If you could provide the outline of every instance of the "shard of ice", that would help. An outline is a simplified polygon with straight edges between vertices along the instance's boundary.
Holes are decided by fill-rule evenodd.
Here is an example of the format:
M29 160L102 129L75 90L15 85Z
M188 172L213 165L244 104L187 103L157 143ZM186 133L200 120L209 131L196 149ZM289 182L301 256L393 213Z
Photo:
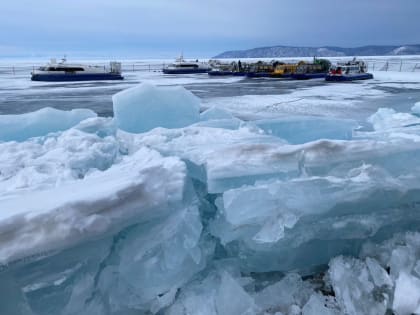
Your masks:
M352 140L353 131L358 126L355 121L342 119L335 119L315 117L296 116L298 117L291 117L262 120L256 122L257 126L263 129L268 133L279 137L286 140L290 143L295 144L304 143L320 139L327 139L348 140Z
M418 103L415 103L413 107L412 106L411 111L415 114L420 115L420 102L416 102Z
M48 133L60 131L68 129L76 125L81 121L92 117L96 117L96 115L92 110L86 109L74 109L70 111L64 111L51 108L44 108L37 111L18 115L0 115L0 141L23 141L29 138L47 135Z
M144 132L157 127L176 128L187 126L195 122L199 121L200 100L190 92L182 87L159 87L145 83L139 85L120 92L113 96L113 104L114 116L117 126L122 130L134 133Z

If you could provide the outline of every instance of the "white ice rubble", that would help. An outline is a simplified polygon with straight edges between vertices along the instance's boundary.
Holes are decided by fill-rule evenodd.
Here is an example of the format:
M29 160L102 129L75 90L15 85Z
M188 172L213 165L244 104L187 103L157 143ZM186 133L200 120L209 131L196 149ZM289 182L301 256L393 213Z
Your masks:
M219 108L211 108L199 114L200 100L181 88L155 87L144 84L114 96L115 118L101 118L87 111L62 112L48 109L44 112L0 117L0 123L19 126L13 133L0 132L0 314L14 315L75 314L110 315L133 314L208 315L260 314L293 315L420 314L420 201L420 118L413 113L399 113L391 109L380 109L367 120L372 128L358 129L358 123L350 120L302 116L246 122ZM59 129L47 123L58 117L69 123ZM48 128L24 126L35 123Z

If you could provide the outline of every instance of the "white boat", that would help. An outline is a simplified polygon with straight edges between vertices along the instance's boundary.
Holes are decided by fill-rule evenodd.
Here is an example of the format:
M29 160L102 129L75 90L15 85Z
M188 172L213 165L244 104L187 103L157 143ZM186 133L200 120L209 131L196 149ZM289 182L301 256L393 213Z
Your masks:
M163 73L168 74L187 74L202 73L206 73L210 71L211 69L207 63L203 62L199 62L198 60L194 61L187 61L183 59L183 55L182 55L178 58L177 58L175 62L162 69Z
M338 63L330 68L329 72L325 78L326 81L347 81L360 80L373 79L373 75L371 73L367 73L367 67L364 61L357 60L354 58L353 60L348 62L342 63Z
M68 81L82 81L105 80L122 80L123 78L121 74L121 63L117 62L111 62L109 67L93 65L73 64L68 63L65 57L59 62L53 59L45 65L35 70L31 73L31 80L36 81L49 81L53 82Z

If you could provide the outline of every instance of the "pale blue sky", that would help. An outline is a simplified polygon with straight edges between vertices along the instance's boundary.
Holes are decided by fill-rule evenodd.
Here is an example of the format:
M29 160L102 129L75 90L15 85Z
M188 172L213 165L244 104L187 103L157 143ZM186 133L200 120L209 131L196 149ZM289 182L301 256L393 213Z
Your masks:
M223 51L277 45L312 46L328 45L350 47L374 44L420 44L420 0L147 0L2 0L0 6L0 56L29 55L29 56L59 54L112 57L172 57L182 51L187 57L204 56L212 56Z

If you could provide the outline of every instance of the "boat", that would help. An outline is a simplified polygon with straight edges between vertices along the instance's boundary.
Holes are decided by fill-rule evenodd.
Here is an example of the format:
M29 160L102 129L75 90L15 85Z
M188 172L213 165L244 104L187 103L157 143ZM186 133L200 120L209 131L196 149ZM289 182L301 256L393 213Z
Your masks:
M44 66L38 68L31 73L31 81L63 82L61 81L86 81L109 80L121 80L124 78L121 74L121 63L114 61L110 62L109 70L104 66L76 64L67 63L66 56L57 64L56 59L52 59Z
M303 61L299 62L295 73L292 74L292 78L298 80L304 80L320 78L325 78L331 66L331 62L326 59L317 59L315 56L312 63L307 63Z
M211 76L244 76L247 74L248 70L248 65L243 63L242 64L240 60L237 62L225 63L221 63L218 61L210 61L211 69L208 73Z
M252 78L264 78L271 77L271 76L274 71L274 67L272 63L262 62L264 61L259 61L256 63L251 65L248 72L246 74L247 77Z
M272 61L268 63L260 61L251 66L247 76L251 78L290 78L293 73L295 72L298 65L297 64L278 62L280 61Z
M290 78L296 72L298 65L298 64L291 63L275 62L273 63L274 69L270 76L274 78Z
M184 60L182 55L178 58L177 58L175 62L163 68L162 70L164 74L189 74L204 73L208 73L211 69L207 63L197 61L188 61Z
M329 72L325 78L326 81L347 81L362 80L373 79L373 75L366 72L367 68L365 62L354 59L348 62L342 63L338 63L330 68Z

